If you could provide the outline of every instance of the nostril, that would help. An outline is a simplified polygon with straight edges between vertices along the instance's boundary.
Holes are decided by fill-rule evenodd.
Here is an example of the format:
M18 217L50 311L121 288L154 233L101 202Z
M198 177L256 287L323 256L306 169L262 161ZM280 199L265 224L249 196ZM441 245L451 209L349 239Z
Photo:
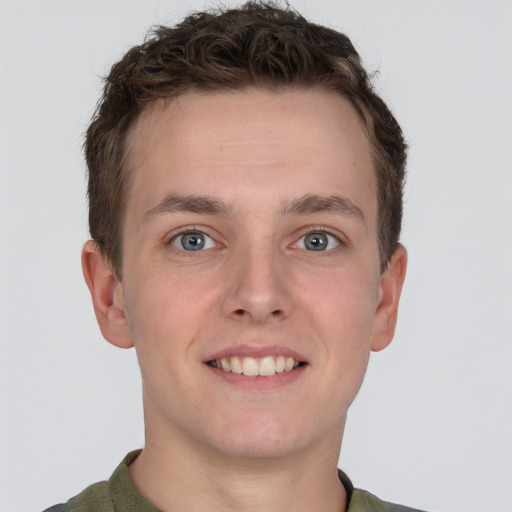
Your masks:
M239 308L233 310L231 314L232 318L236 318L241 321L251 318L254 321L258 323L270 319L281 320L285 315L284 309L278 309L271 311L267 313L264 311L253 310L250 308L245 309L243 308Z

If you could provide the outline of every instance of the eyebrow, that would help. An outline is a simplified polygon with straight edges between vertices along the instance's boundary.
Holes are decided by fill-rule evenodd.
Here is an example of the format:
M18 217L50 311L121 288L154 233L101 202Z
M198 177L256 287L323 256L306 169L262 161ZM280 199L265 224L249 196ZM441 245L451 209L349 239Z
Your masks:
M306 194L306 195L287 201L281 202L281 215L305 215L317 213L330 213L354 216L360 219L366 226L366 219L361 209L346 197L335 195L326 196L314 194ZM159 214L185 212L210 215L228 215L233 213L234 209L222 201L213 197L190 195L169 194L165 197L155 206L149 209L144 215L145 218Z
M366 220L364 214L361 209L348 198L336 195L325 196L313 194L308 194L301 197L283 203L281 209L283 215L291 214L306 215L316 213L332 213L353 216L360 219L366 226Z
M208 196L184 195L170 194L165 197L154 207L148 210L143 216L147 218L153 215L168 213L187 212L201 214L220 215L224 215L232 211L226 204L219 200Z

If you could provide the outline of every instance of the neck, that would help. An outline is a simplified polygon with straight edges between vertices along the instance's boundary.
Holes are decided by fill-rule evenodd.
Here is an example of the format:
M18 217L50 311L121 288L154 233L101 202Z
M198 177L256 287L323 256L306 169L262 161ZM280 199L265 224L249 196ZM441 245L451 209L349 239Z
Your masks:
M314 445L289 455L272 458L255 458L233 457L203 446L194 446L185 435L174 432L171 437L151 436L151 430L147 429L147 441L143 452L129 468L130 477L143 495L164 512L188 512L221 511L254 512L259 511L276 512L284 510L303 511L320 510L328 512L343 512L346 508L346 492L337 475L337 465L343 428L334 434L327 434Z

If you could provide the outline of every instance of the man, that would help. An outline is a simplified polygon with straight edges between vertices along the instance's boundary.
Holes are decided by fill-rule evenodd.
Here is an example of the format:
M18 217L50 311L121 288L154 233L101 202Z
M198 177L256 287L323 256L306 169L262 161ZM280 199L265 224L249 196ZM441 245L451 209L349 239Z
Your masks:
M95 484L64 505L53 506L50 511L201 511L205 510L382 511L412 510L382 502L371 494L355 489L337 465L347 411L361 384L371 350L382 350L392 341L407 257L399 241L406 148L399 126L383 102L375 95L357 54L346 36L308 22L293 11L251 2L239 9L191 15L175 28L159 27L145 43L130 50L112 69L85 143L89 182L91 240L83 246L82 265L102 334L114 346L136 348L142 374L146 438L144 450L130 453L107 482Z

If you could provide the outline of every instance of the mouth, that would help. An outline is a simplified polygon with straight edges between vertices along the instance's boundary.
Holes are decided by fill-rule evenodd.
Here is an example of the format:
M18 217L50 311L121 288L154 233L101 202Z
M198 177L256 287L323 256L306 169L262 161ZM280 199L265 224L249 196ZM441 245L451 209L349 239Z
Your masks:
M219 359L214 359L206 362L207 365L225 372L252 377L269 377L277 374L290 372L307 364L292 357L282 355L270 356L259 357L261 358L242 356L223 357Z

